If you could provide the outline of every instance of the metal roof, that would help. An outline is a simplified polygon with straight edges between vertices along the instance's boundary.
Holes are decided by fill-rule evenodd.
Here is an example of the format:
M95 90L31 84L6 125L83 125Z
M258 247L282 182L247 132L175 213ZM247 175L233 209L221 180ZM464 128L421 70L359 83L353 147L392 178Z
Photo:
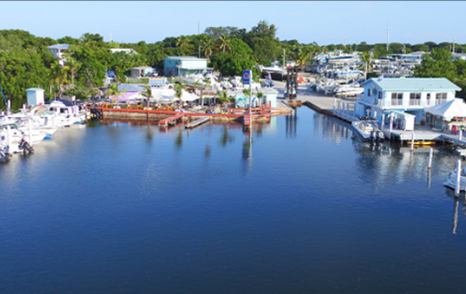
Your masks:
M206 60L208 59L202 58L200 58L192 56L167 56L166 59L170 59L187 60Z
M381 88L386 91L458 91L462 89L447 79L445 78L372 78L367 81L363 84L365 85L371 82L375 83L377 85Z
M54 45L48 46L49 49L52 49L65 50L69 49L69 44L56 44Z

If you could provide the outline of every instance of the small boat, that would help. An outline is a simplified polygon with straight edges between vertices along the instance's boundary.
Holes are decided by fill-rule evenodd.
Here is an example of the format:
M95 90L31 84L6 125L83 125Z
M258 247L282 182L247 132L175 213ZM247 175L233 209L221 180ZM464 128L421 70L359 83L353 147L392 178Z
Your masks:
M454 169L454 170L449 173L443 185L454 190L456 189L457 173L457 168ZM460 177L460 191L466 191L466 169L462 169Z
M5 144L0 144L0 162L7 162L9 159L11 155L9 151L9 146Z
M383 132L379 129L376 122L371 120L359 120L361 121L356 121L352 122L352 126L355 131L365 140L383 140L384 138Z

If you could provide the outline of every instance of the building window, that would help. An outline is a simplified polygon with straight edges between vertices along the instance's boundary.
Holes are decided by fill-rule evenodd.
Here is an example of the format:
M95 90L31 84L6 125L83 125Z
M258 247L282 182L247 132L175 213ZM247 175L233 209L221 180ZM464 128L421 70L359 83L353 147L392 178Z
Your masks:
M378 99L382 99L382 92L378 92Z
M431 93L427 93L426 95L427 105L431 105Z
M409 105L413 106L417 106L420 105L421 93L410 93L410 100Z
M437 93L436 96L436 104L440 104L446 102L447 97L447 93Z
M391 98L391 105L393 106L397 106L402 105L403 95L403 93L392 93Z
M370 96L371 96L371 91L370 87L367 91L367 95Z

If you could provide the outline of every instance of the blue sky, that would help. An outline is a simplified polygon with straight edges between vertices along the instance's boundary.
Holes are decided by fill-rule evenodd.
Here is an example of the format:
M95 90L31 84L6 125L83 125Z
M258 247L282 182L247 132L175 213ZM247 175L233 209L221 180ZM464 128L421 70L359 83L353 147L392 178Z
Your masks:
M202 32L208 26L235 26L249 29L262 19L277 25L279 39L296 39L302 42L334 43L385 42L388 28L391 41L397 42L452 41L466 43L466 2L264 2L210 2L142 2L0 2L0 29L24 29L36 35L57 38L67 35L77 37L86 32L99 33L107 40L112 39L119 42L133 42L143 40L147 42L159 41L166 37L197 33L199 21Z

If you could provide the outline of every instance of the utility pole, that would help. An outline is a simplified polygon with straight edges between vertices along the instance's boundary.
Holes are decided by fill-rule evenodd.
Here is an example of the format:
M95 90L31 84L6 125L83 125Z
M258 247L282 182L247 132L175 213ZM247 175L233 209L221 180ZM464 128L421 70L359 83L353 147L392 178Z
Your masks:
M198 58L202 57L201 56L201 44L199 41L198 48ZM200 21L198 21L197 24L197 32L199 36L200 34Z
M286 66L286 49L283 49L283 58L282 67L285 68Z

